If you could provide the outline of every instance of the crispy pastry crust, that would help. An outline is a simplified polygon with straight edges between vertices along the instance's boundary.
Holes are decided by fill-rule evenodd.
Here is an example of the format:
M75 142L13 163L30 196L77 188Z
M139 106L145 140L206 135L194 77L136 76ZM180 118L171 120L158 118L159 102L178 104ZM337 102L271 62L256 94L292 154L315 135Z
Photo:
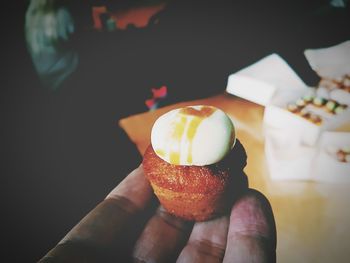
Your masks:
M230 184L229 168L223 168L222 165L216 164L205 166L193 166L173 165L166 162L157 156L150 144L145 153L143 160L143 167L146 177L150 182L153 189L161 204L171 213L187 220L204 221L224 213L227 206L228 189Z

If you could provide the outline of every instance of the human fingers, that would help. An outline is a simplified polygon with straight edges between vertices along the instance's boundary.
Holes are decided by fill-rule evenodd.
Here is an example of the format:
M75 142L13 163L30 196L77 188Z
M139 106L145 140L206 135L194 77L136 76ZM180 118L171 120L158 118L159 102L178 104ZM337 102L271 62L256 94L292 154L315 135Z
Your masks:
M117 200L121 198L127 199L131 203L138 209L142 209L146 207L147 204L150 200L153 194L151 187L147 179L145 178L142 166L141 164L138 168L133 171L118 185L107 195L106 200L112 199L113 200Z
M175 262L181 250L185 245L192 227L193 223L185 221L170 214L162 207L159 207L155 215L150 219L137 242L132 255L135 262Z
M195 223L194 227L191 234L186 246L182 251L177 261L178 263L182 263L189 262L189 263L196 262L206 263L207 262L222 262L224 257L227 239L227 235L229 224L229 216L222 216L222 217L212 220L204 222L199 222Z
M92 258L91 252L102 251L107 248L116 240L121 237L126 237L127 226L133 224L138 218L140 214L147 206L152 197L152 191L147 181L144 176L142 166L140 166L126 177L103 201L86 216L60 241L58 245L47 254L42 260L42 262L61 262L60 259L67 260L63 262L72 262L73 258L75 262L81 262L78 260L85 260L88 254Z
M119 231L121 231L130 218L138 212L145 208L152 195L152 191L147 180L145 179L142 167L140 166L132 172L116 187L107 195L106 199L88 214L77 226L72 229L62 241L69 239L80 239L91 240L96 243L105 244L109 242Z
M275 251L276 249L276 229L272 209L266 197L256 190L249 189L248 192L236 201L231 211L229 229L228 233L226 250L223 262L276 262L276 257Z

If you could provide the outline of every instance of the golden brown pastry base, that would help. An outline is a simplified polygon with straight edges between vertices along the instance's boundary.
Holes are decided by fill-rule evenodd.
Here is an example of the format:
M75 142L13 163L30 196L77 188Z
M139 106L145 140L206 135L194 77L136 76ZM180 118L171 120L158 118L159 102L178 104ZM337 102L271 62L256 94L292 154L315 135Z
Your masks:
M216 217L225 212L225 205L224 207L225 200L221 194L216 194L212 195L208 194L190 193L177 192L158 186L154 184L151 184L154 191L159 200L162 205L168 212L186 220L195 221L204 221Z
M143 162L143 166L146 177L150 182L155 194L158 198L160 202L167 211L179 217L187 220L202 221L208 220L226 212L227 205L228 201L226 200L229 195L230 182L229 169L220 167L219 165L201 166L191 166L173 165L166 162L157 156L151 146L145 151Z

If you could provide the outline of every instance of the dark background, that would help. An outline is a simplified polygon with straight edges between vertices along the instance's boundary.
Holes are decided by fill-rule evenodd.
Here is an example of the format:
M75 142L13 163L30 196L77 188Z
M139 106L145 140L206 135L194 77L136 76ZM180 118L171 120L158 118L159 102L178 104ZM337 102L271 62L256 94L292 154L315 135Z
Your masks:
M2 10L5 30L1 80L1 131L0 144L1 157L2 214L4 233L4 258L11 258L10 262L32 262L38 260L51 248L127 174L141 159L132 143L118 126L117 121L122 117L147 110L143 101L151 96L150 88L165 85L169 88L169 95L165 103L169 103L212 95L225 90L228 75L273 52L280 54L296 71L308 85L317 85L318 78L308 65L303 55L303 49L331 46L349 39L349 9L330 9L325 1L201 1L199 5L193 1L177 1L170 4L166 10L159 15L159 23L146 29L129 28L126 32L101 32L79 29L73 40L73 45L80 57L78 69L57 92L51 91L41 85L25 45L24 32L24 18L28 1L14 1ZM77 5L73 12L77 20L82 21L89 17L89 7Z

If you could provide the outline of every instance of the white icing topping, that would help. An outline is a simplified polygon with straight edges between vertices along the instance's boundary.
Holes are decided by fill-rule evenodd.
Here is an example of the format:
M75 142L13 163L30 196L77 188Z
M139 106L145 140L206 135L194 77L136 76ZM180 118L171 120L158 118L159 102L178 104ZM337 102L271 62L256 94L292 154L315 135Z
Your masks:
M235 130L231 119L220 109L210 106L204 106L200 105L186 107L173 110L166 113L157 119L152 128L151 139L152 146L157 155L165 161L172 164L181 165L195 165L200 166L213 164L223 159L235 144Z

